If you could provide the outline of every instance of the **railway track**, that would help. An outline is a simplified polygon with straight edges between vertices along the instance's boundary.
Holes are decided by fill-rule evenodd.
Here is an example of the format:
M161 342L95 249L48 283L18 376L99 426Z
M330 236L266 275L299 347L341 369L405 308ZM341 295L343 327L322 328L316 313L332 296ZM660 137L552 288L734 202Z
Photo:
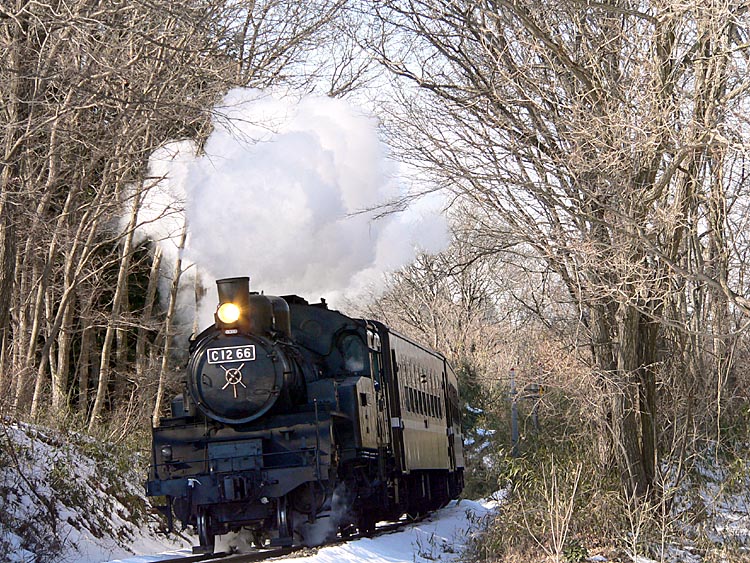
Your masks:
M223 552L211 554L198 554L190 556L183 556L159 560L158 563L219 563L248 563L276 558L285 556L295 552L310 549L300 546L294 547L260 549L256 551L247 553L227 553Z
M366 537L375 537L396 532L408 525L422 521L425 517L414 518L383 524L376 529L375 533L370 536L358 533L332 541L314 548L300 546L260 549L246 553L229 553L199 554L160 560L157 563L249 563L274 559L296 553L304 556L306 551L308 555L321 548L339 545Z

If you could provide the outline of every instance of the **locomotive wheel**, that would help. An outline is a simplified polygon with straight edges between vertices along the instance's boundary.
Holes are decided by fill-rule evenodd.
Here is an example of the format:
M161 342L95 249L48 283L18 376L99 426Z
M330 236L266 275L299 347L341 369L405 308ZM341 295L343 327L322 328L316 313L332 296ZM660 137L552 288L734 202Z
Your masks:
M263 531L259 530L252 531L252 545L257 548L263 548L265 545L266 535Z
M367 513L369 514L360 514L358 521L358 527L361 534L367 536L371 536L375 532L376 526L377 521L374 515Z
M285 542L285 544L287 539L291 546L293 531L293 526L291 508L288 501L288 496L286 495L279 498L277 504L277 522L279 535L279 539Z
M356 531L356 526L350 523L348 523L339 527L339 533L343 539L347 539L351 537Z
M215 535L212 529L212 520L207 510L200 510L197 516L197 530L201 549L208 553L213 553L215 548Z

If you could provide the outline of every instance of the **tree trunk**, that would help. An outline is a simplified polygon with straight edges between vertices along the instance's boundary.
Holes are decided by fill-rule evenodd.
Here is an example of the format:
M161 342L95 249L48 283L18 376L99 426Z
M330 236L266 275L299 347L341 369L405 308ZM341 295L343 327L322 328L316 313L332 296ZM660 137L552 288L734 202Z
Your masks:
M145 303L138 330L136 344L136 378L140 383L143 379L148 359L146 352L146 342L153 315L153 309L156 297L160 275L160 268L162 260L163 252L160 244L156 244L154 250L147 289Z
M32 84L28 70L29 61L26 48L27 14L21 15L21 1L12 7L19 15L14 25L9 25L6 38L7 46L4 52L6 56L5 65L17 71L8 75L8 82L3 84L8 102L4 107L5 123L4 140L0 162L0 331L4 346L11 344L7 338L9 323L9 316L13 303L13 284L19 269L12 270L13 260L17 260L15 228L10 198L10 193L21 193L20 170L20 152L23 145L22 141L30 110ZM6 380L9 387L23 377L21 362L17 361L18 346L14 346L12 371L15 379ZM17 384L10 394L13 400L13 408L17 407L16 394ZM0 364L0 384L3 383L6 366ZM13 340L19 336L17 330ZM18 299L16 305L22 300Z
M154 427L158 426L169 367L169 360L171 353L172 334L171 333L174 320L180 280L182 272L181 263L181 258L185 243L187 234L187 223L184 224L178 248L178 257L175 263L169 299L169 304L164 327L164 349L162 355L162 360L158 378L158 383L155 401L154 410L152 416L152 423Z
M89 293L85 298L81 295L79 290L79 301L82 303L80 315L81 331L81 348L78 358L76 370L78 392L77 403L79 413L86 417L88 416L89 402L89 394L88 394L92 362L91 358L92 346L95 334L95 329L93 321L93 294Z
M615 442L619 451L618 460L623 483L629 488L628 493L634 493L640 496L647 493L651 484L648 480L642 454L638 414L639 410L639 381L638 374L642 367L640 353L640 323L641 315L632 305L622 304L617 313L619 345L617 349L617 388L613 390L612 403L613 428L615 433Z
M47 295L49 281L54 265L58 259L58 241L63 232L63 227L67 221L72 206L76 198L77 189L71 188L67 196L62 212L58 218L57 224L49 247L45 266L39 282L32 334L32 338L36 341L41 322L42 310L45 305L50 309L45 316L48 320L54 315L51 310L50 300ZM37 372L31 406L31 417L35 418L37 414L41 397L45 375L44 370L40 368ZM53 349L57 331L48 330L47 341L45 345L46 355ZM62 316L61 322L62 324L70 299L61 299L58 306L57 317ZM30 366L33 360L32 352L33 346L30 346L30 351L26 361ZM40 367L53 359L51 358L41 358ZM65 288L64 293L70 294L70 288ZM54 365L50 363L54 379Z
M52 409L54 415L63 410L68 410L68 386L70 373L70 359L75 308L75 297L74 293L67 306L63 315L63 321L58 340L58 350L57 369L53 372L52 387ZM65 286L70 288L69 281Z
M15 235L8 205L8 191L3 188L5 181L0 188L0 397L10 397L9 382L13 380L8 375L9 366L7 364L9 357L7 350L10 340L10 312L12 304L14 283Z
M653 491L656 484L656 473L658 465L657 415L656 378L657 354L657 343L659 331L658 323L652 317L639 313L639 335L638 335L640 363L638 370L639 380L639 393L641 436L641 449L645 475L645 483Z
M121 307L124 300L124 293L126 289L126 282L129 269L134 232L142 199L142 190L139 189L132 199L128 225L122 239L122 244L120 256L120 263L115 293L101 351L97 389L88 424L88 432L92 433L98 422L103 410L109 383L111 353L116 330L120 321Z

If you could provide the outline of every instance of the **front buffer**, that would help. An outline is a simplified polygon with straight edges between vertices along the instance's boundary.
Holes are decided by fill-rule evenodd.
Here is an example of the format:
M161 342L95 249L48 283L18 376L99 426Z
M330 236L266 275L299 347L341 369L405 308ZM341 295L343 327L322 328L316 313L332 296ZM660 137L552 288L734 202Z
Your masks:
M248 428L244 431L229 428L213 429L202 424L185 425L183 420L164 419L161 426L153 429L154 461L147 485L147 495L166 497L166 505L161 507L167 514L170 528L172 524L172 514L185 526L194 526L199 536L200 551L213 552L215 536L246 528L252 532L255 543L260 546L269 538L273 545L290 545L296 525L300 519L311 522L330 506L333 485L332 468L331 418L325 413L314 412L277 416L271 425L273 430Z

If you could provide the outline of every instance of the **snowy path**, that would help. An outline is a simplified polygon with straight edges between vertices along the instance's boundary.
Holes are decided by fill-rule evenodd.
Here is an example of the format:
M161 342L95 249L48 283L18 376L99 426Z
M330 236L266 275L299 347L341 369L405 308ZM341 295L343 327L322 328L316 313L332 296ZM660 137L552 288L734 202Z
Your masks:
M374 538L364 538L338 545L319 549L315 554L303 557L289 556L284 563L337 563L366 561L370 563L424 563L437 561L446 562L461 561L461 553L467 544L476 533L481 520L488 515L497 504L495 501L482 502L462 500L458 503L452 502L447 506L421 522L410 525L397 532L383 534ZM161 560L174 557L179 552L190 556L188 549L159 556L145 555L109 561L108 563L154 563ZM222 537L216 547L220 550L243 544L240 537L228 540Z

